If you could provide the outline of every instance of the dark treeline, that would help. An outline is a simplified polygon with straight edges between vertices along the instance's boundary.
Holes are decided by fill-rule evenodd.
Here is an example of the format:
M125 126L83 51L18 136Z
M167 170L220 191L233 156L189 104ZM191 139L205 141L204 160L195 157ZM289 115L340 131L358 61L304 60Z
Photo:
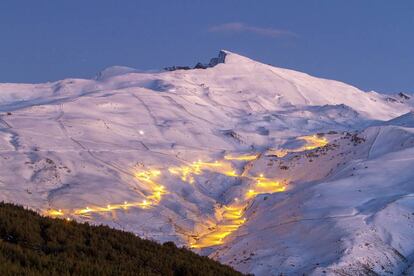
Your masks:
M41 216L34 212L12 204L0 203L0 275L143 275L242 275L231 268L205 257L200 256L186 249L178 248L172 243L159 244L155 242L141 239L130 233L112 229L105 226L93 226L60 219L53 219Z

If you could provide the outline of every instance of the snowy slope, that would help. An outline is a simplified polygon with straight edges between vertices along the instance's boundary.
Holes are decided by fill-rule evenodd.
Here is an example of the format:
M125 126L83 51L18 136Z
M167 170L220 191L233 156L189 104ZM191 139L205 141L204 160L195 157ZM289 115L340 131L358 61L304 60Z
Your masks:
M105 224L160 241L170 240L232 265L241 271L264 275L311 273L353 274L352 270L399 273L412 263L414 240L412 236L414 177L412 170L414 121L411 100L392 100L374 92L365 92L341 82L316 78L300 72L269 66L227 51L223 51L206 69L179 70L143 73L131 68L116 66L103 71L93 80L70 79L44 84L0 84L0 200L19 203L51 216Z
M263 163L270 164L265 171L280 176L290 177L291 181L296 183L288 192L258 197L248 208L249 218L240 231L220 249L214 253L214 257L221 261L234 265L243 271L248 271L260 275L278 275L282 273L297 275L304 273L319 275L326 273L334 275L369 275L374 272L380 275L399 275L413 263L414 205L414 129L394 126L368 128L357 136L363 139L358 143L352 142L352 136L346 135L332 141L335 147L323 150L316 150L314 154L301 155L292 162L293 157L284 159L283 163L288 169L281 169L280 160L272 157L264 157ZM260 162L257 166L264 167Z

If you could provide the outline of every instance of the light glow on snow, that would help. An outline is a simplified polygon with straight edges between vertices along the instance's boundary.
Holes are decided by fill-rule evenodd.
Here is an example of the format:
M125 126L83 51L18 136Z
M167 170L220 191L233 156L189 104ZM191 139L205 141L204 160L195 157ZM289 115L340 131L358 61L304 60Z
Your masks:
M127 210L130 208L137 208L146 209L158 205L161 200L163 195L167 193L166 188L155 180L161 175L161 171L152 169L153 170L149 170L137 172L134 175L136 179L146 184L146 188L152 192L141 201L131 202L124 201L123 203L108 204L105 206L94 206L71 210L64 212L61 209L57 210L53 209L47 210L45 214L52 217L61 217L65 215L74 216L84 216L97 213L103 213L121 210Z
M303 140L307 143L300 149L303 150L312 150L317 148L322 147L328 144L328 140L324 137L317 135L308 135L310 136L304 136L298 138L302 140Z
M189 244L191 248L204 248L223 244L226 237L235 231L245 222L244 215L244 210L248 204L248 201L261 194L281 192L286 191L286 186L282 183L274 179L265 178L264 174L260 174L258 177L244 176L255 181L254 187L251 188L246 191L244 199L242 200L235 198L234 203L228 206L224 206L221 215L221 219L211 231L210 229L203 233L199 233L197 239ZM280 150L285 155L290 152L298 152L306 150L310 150L324 146L329 142L326 138L315 135L310 136L303 136L297 139L305 140L306 144L299 148L291 150L287 149ZM226 155L225 160L248 161L257 159L258 155L242 155L238 156ZM234 176L239 176L235 174Z
M225 238L238 229L242 225L247 221L244 217L244 211L248 204L249 200L260 194L267 193L272 193L285 191L286 187L281 183L273 179L266 178L263 173L257 177L245 176L246 178L254 180L254 189L249 189L246 193L244 199L235 198L232 204L222 206L221 208L216 209L216 217L219 217L219 220L214 227L210 227L205 231L197 234L197 238L194 241L190 242L190 247L195 249L209 247L223 244Z
M228 162L219 161L209 162L204 162L199 160L193 162L188 165L173 167L169 168L168 170L171 174L179 176L182 181L192 184L194 183L194 175L200 175L205 171L209 171L223 174L229 176L235 177L238 176L237 172L233 169L232 165Z
M204 248L219 245L224 243L224 239L239 228L246 220L244 217L244 212L250 200L261 194L281 192L286 191L286 186L282 183L274 179L267 178L263 173L258 176L239 175L230 161L249 161L256 160L260 154L250 154L248 155L226 155L222 161L218 161L207 162L200 160L181 166L176 166L168 168L168 172L173 175L179 176L182 181L192 184L195 182L194 175L201 175L207 171L222 174L231 177L243 177L254 181L253 187L250 187L245 193L244 198L235 198L233 203L220 207L215 210L218 220L209 222L215 226L207 228L207 231L197 233L197 237L190 244L190 248ZM135 208L146 209L158 205L161 200L163 195L167 193L165 187L156 181L161 175L161 171L157 169L150 169L142 171L138 171L134 173L135 178L146 185L146 188L150 190L151 194L145 197L142 201L134 202L127 202L112 204L105 206L96 206L73 210L67 214L60 210L56 210L52 209L47 211L47 215L54 217L60 217L65 215L74 216L83 216L95 213L102 213ZM305 141L305 145L296 149L283 149L278 152L285 155L290 152L296 152L313 149L324 146L329 142L326 138L315 135L305 136L297 138Z
M200 233L195 241L190 243L190 247L195 249L209 247L222 244L224 243L224 239L239 228L246 220L243 216L246 205L245 204L241 204L236 201L236 202L228 206L224 206L216 211L221 217L221 221L212 228L212 230L209 229L206 233Z
M304 145L298 148L294 149L282 149L272 150L269 152L280 158L285 156L289 153L297 152L301 152L307 150L312 150L327 145L329 142L326 138L318 135L310 135L306 136L301 136L296 139L305 141Z
M258 158L259 154L243 155L234 155L228 154L230 155L225 155L224 158L226 160L244 161L249 161L256 160Z

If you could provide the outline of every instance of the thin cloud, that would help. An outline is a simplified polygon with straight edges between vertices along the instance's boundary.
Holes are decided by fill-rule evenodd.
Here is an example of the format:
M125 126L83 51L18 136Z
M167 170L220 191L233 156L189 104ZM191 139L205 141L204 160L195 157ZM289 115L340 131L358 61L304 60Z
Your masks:
M263 36L268 37L275 38L279 38L285 36L292 36L296 37L297 35L291 31L273 28L266 28L249 25L239 22L231 22L210 27L208 32L218 32L241 33L252 33Z

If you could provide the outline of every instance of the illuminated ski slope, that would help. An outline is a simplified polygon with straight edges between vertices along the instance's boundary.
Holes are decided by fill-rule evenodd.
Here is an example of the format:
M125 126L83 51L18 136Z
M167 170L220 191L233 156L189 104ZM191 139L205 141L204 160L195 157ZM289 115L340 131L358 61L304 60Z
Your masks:
M90 214L97 213L103 213L117 211L127 210L130 208L137 208L146 209L159 204L162 198L167 192L164 186L156 182L157 177L162 173L158 170L149 170L135 173L136 179L146 184L146 188L150 191L150 195L149 195L142 200L137 202L131 202L125 201L122 203L112 203L105 206L86 206L85 208L72 210L63 211L62 209L57 210L53 209L46 210L43 214L54 217L65 217L70 219L76 216L86 216Z
M238 161L253 161L261 154L251 154L249 155L225 155L223 160L219 160L211 162L195 161L186 166L168 168L167 171L172 175L178 175L182 181L194 184L194 175L200 175L208 171L218 173L230 177L243 177L254 181L254 187L246 191L244 197L240 198L235 198L233 203L223 206L215 211L219 214L219 221L213 228L205 233L197 233L197 238L188 245L193 248L201 248L214 246L222 244L224 239L233 232L237 230L247 219L243 217L246 206L251 199L260 194L272 193L285 191L286 186L275 179L266 178L262 173L258 176L238 175L230 162L225 160ZM87 216L96 213L103 213L126 210L133 208L147 209L158 205L162 199L162 196L168 193L164 185L157 182L157 177L158 179L162 171L155 169L145 171L135 172L134 175L137 180L144 183L151 194L140 201L134 202L112 203L105 206L86 206L85 208L72 210L52 209L46 210L44 214L54 217L65 217L69 219L73 219L77 216ZM328 142L325 138L314 135L299 138L307 143L296 149L288 149L282 150L287 154L290 152L298 152L306 150L312 150L319 147L325 146Z

